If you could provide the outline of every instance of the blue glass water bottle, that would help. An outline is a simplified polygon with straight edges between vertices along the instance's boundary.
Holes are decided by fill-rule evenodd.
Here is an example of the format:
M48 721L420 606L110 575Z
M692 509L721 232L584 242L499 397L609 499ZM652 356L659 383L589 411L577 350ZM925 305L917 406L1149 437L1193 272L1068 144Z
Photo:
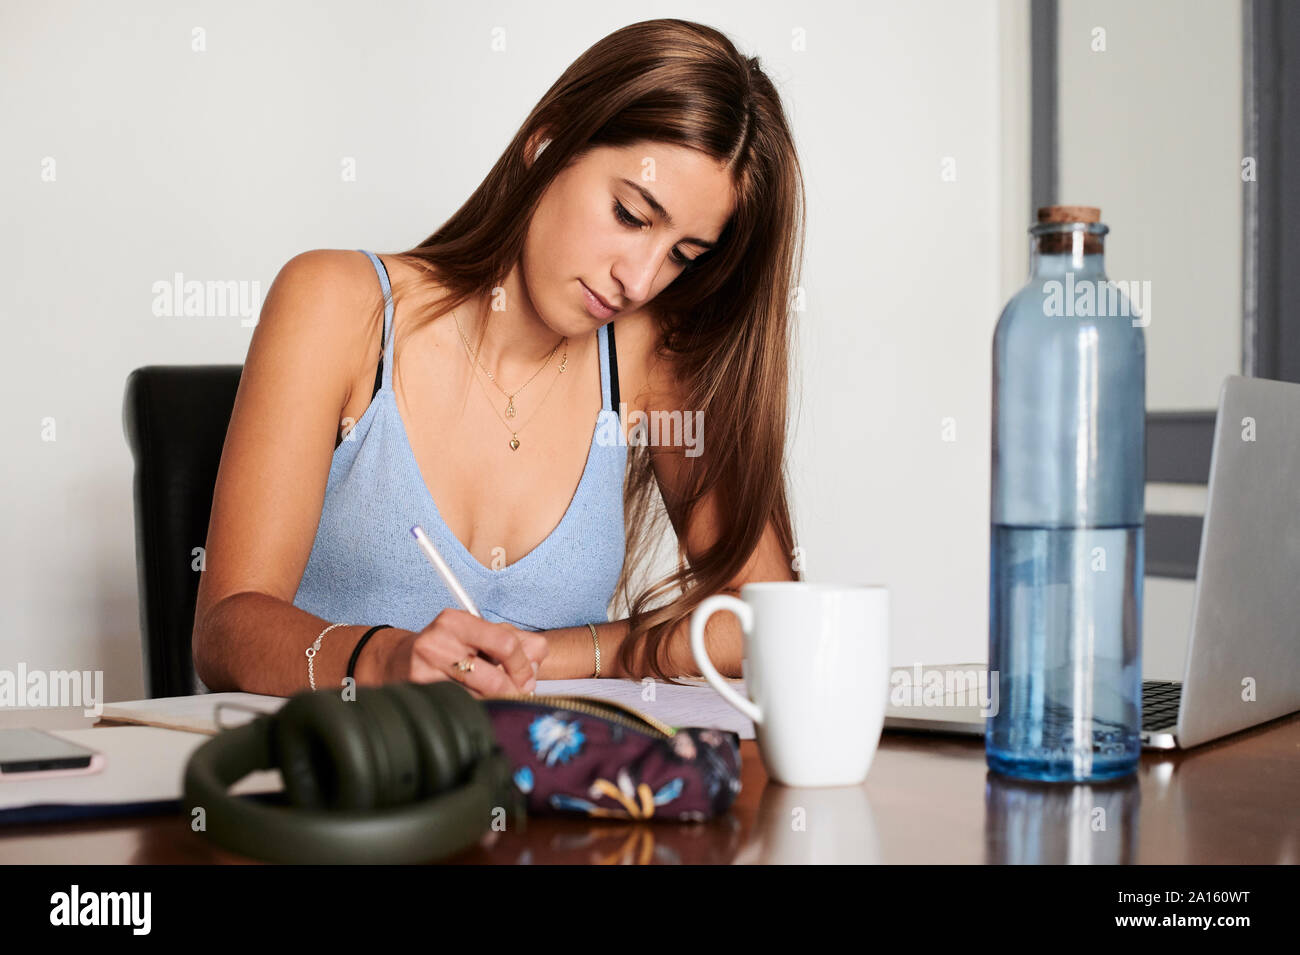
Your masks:
M1103 241L1108 230L1094 207L1050 206L1038 210L1038 223L1031 228L1031 278L1004 308L993 338L993 368L989 676L997 681L997 710L986 720L986 759L990 769L1011 776L1050 781L1091 781L1123 776L1135 772L1140 752L1141 698L1141 642L1145 457L1145 327L1150 318L1149 295L1140 298L1145 315L1135 314L1123 282L1111 283L1105 275Z

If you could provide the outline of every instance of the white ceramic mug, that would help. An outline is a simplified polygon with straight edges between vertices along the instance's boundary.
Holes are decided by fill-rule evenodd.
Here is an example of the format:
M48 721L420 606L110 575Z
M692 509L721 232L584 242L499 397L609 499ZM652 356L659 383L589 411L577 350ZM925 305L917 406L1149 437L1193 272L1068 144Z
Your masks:
M789 786L840 786L861 783L869 770L883 726L889 679L889 590L880 586L779 581L743 584L739 598L718 594L704 600L691 616L691 648L704 678L730 703L753 721L762 759L770 777ZM724 680L708 658L704 637L707 619L718 609L735 612L744 632L743 676L750 699L746 699Z

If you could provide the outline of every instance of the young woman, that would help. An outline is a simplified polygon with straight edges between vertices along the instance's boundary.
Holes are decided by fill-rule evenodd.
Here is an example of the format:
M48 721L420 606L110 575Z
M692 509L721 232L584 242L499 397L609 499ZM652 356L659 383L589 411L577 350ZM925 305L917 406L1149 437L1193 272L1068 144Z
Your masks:
M210 689L289 695L309 687L457 679L478 695L531 691L537 679L698 674L689 650L689 613L706 597L757 580L798 580L785 463L791 298L802 257L803 179L778 94L754 58L746 58L717 30L680 20L653 20L620 29L581 54L538 103L485 180L456 214L424 242L401 254L322 250L300 254L283 267L269 292L245 364L217 478L192 642L197 674ZM667 514L677 539L678 570L645 587L631 584ZM735 617L721 613L708 624L710 652L721 673L739 677L743 649ZM410 532L420 524L479 606L482 619L463 610L429 566ZM626 619L607 619L615 593L629 609Z

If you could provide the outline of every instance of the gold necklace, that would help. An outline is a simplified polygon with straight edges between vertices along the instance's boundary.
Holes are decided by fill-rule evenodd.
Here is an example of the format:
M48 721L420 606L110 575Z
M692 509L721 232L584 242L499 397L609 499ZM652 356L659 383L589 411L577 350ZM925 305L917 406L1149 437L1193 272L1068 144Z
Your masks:
M537 371L518 389L513 393L506 392L497 382L494 376L477 358L477 354L473 352L457 318L452 314L467 352L502 394L507 396L508 402L505 412L507 418L515 418L517 413L513 403L513 398L524 390L549 362L560 345L567 342L567 336L553 348ZM565 370L567 363L567 349L559 370L561 373Z
M565 371L567 364L567 347L558 370L557 375L543 396L532 416L522 425L517 429L512 428L508 422L501 418L500 413L493 407L494 412L502 422L506 429L511 432L511 438L509 445L512 450L517 450L520 446L520 442L518 436L518 431L522 431L537 413L558 380L561 374ZM492 404L490 397L482 385L476 374L474 374L474 367L471 363L471 373L476 383L480 388L489 404ZM551 356L548 356L547 363L549 364L550 357L553 357L555 351L553 348ZM567 336L566 336L560 344L567 342ZM467 360L471 359L467 351ZM559 344L555 347L558 348Z
M517 450L520 445L518 437L518 431L521 431L532 420L532 416L522 425L517 430L512 428L504 419L500 418L500 413L493 409L507 430L511 432L511 439L509 443L512 450ZM553 388L564 368L563 362L556 377L546 391L533 414L535 416ZM486 399L491 403L490 398L478 378L474 376L476 382L482 391ZM567 361L567 349L565 355L565 361Z

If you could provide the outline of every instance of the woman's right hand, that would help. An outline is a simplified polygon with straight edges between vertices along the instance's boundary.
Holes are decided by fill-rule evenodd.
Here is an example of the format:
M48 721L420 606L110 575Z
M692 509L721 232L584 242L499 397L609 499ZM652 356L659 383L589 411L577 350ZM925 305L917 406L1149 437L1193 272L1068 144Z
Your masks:
M384 664L384 682L429 682L453 679L479 695L531 693L536 686L536 670L549 650L545 635L522 630L505 623L493 623L457 608L446 608L422 631L410 633L392 647ZM460 671L455 664L468 658L473 666L472 670Z

